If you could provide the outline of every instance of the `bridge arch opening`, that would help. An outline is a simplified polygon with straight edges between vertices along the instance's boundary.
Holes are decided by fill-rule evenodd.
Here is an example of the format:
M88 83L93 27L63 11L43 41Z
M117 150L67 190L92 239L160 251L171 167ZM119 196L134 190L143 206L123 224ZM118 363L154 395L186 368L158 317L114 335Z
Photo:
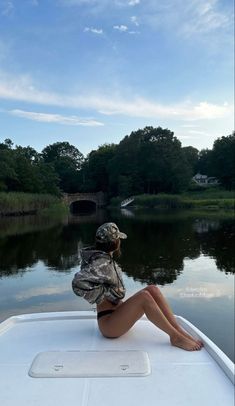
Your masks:
M72 214L81 214L79 215L86 214L90 214L96 211L96 203L92 201L88 200L79 200L81 201L76 201L72 202L70 206L70 210Z

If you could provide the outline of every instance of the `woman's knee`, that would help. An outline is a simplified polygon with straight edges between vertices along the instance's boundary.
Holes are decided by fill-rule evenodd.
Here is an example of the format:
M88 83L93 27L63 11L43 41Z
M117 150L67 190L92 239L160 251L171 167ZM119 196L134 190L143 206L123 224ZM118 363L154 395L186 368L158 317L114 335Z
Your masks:
M159 288L157 287L159 286L153 285L148 285L145 289L148 293L156 298L156 297L161 295L161 292Z
M153 297L150 292L146 289L144 289L139 292L138 293L139 297L143 304L148 303L150 303L154 301Z

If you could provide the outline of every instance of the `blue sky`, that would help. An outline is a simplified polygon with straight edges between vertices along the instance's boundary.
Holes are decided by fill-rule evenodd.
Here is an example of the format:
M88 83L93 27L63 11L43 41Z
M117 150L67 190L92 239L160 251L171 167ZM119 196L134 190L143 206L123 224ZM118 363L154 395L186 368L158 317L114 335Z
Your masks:
M39 151L48 144L59 141L68 141L85 154L105 143L117 143L130 132L149 125L170 128L181 141L183 146L191 145L199 149L212 148L215 138L231 134L234 125L233 120L233 2L228 0L0 0L0 141L10 137L16 145L30 145Z

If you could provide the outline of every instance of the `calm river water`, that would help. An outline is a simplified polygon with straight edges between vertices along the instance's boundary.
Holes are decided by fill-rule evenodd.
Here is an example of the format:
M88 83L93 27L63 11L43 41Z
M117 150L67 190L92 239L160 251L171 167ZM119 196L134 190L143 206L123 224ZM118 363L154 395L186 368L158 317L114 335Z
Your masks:
M86 310L91 307L84 300L75 296L71 288L71 281L75 272L79 271L79 251L83 246L92 245L96 228L105 221L114 221L129 237L122 244L122 254L118 261L122 265L127 292L127 297L148 284L158 284L169 301L175 314L182 315L197 326L207 335L234 361L234 275L235 271L234 256L235 225L233 215L184 213L169 212L160 214L152 211L138 212L123 210L114 212L100 211L90 215L75 216L69 215L60 220L46 217L31 216L18 218L0 218L0 322L11 315L34 312L77 310Z

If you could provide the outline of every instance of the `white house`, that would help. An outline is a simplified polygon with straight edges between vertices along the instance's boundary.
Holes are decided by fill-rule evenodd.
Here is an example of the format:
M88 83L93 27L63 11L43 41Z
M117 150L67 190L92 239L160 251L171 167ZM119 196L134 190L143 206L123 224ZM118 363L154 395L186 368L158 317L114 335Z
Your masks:
M203 186L214 185L218 185L219 183L218 179L214 177L208 177L207 175L203 175L199 173L197 173L193 178L193 179L198 185Z

